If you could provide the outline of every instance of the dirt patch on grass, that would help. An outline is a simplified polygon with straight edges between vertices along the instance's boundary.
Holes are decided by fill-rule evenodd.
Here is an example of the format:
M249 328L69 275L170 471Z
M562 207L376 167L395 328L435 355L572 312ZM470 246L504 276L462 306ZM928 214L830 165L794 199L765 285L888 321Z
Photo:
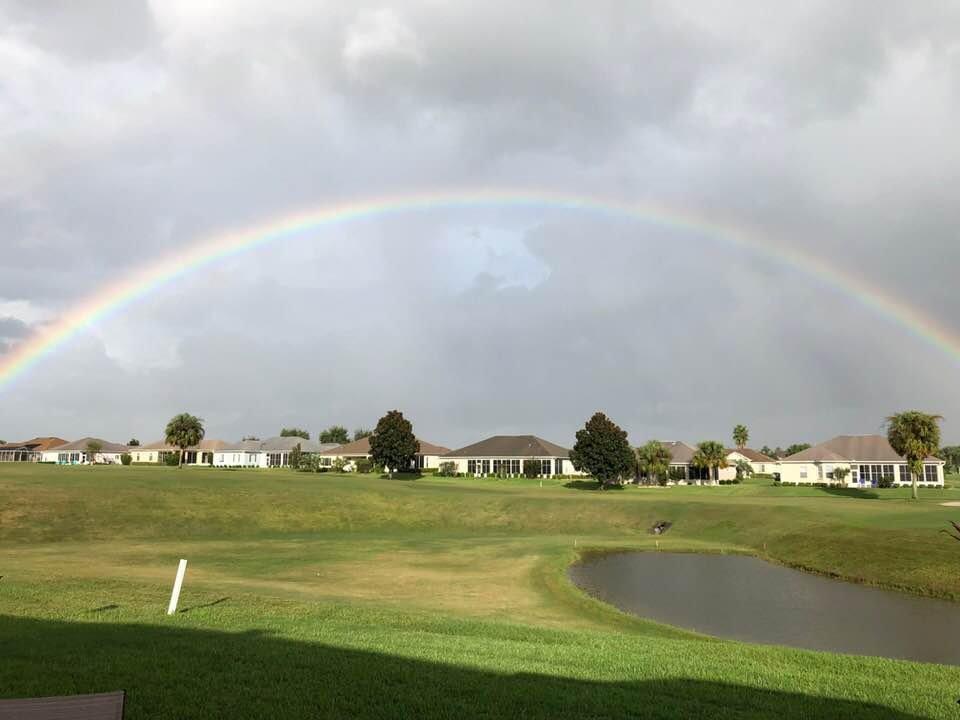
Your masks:
M960 501L947 501L949 502L944 502L940 503L940 505L950 507L960 507Z

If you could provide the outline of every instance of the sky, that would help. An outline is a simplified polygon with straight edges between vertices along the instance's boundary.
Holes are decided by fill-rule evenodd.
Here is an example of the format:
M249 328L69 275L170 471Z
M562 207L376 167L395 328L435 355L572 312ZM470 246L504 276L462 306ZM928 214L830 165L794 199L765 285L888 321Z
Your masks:
M734 423L746 423L756 448L882 431L887 414L915 408L944 415L944 442L960 443L960 348L942 348L833 284L777 257L798 250L960 335L960 138L960 2L806 1L806 3L625 1L511 3L134 0L0 0L0 358L108 286L221 233L274 223L305 210L385 196L514 188L676 208L683 214L719 218L760 238L768 253L739 245L720 234L594 211L494 203L424 207L316 228L229 257L172 280L81 331L0 390L0 439L17 440L39 435L153 441L177 411L201 416L212 439L274 435L283 427L371 426L389 409L400 408L423 440L456 448L494 434L535 434L566 446L593 411L605 411L639 443L651 438L728 441Z

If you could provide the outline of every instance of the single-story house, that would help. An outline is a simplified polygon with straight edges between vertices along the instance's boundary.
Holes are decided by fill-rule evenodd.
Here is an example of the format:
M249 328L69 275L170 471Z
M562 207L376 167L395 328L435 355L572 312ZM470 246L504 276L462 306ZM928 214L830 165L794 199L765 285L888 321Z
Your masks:
M342 459L349 464L357 460L370 458L370 437L365 437L360 439L335 447L320 453L322 465L330 467L335 459ZM427 468L438 468L442 456L450 451L448 449L419 439L420 451L415 456L411 469L421 470Z
M229 445L227 441L205 438L198 444L185 449L184 465L213 465L214 452ZM164 461L167 455L179 452L180 449L161 440L141 446L131 448L130 452L134 463L160 463Z
M338 446L332 443L322 443L297 437L273 437L266 440L246 440L222 447L213 452L213 465L220 467L253 467L264 468L289 466L289 455L298 444L303 454L318 454Z
M884 435L868 435L854 436L846 435L837 437L780 460L776 465L781 481L791 483L818 483L841 484L834 476L834 471L840 467L849 471L842 484L850 487L877 487L882 479L891 481L895 485L908 485L912 484L906 460L894 451ZM945 461L932 456L925 459L922 477L917 479L919 483L943 485Z
M519 476L523 474L523 460L539 460L541 464L541 475L546 476L584 474L575 470L569 458L569 450L553 443L532 435L497 435L459 449L451 451L439 458L440 463L451 462L455 464L456 472L476 476L500 475Z
M744 461L749 463L754 473L758 473L765 474L774 472L776 463L775 460L755 450L748 448L733 448L727 450L727 463L731 466L735 466L738 461Z
M129 448L125 445L110 442L97 438L86 437L75 441L50 448L42 453L42 461L66 465L94 463L107 464L121 464L121 455L128 452ZM87 447L92 442L99 443L101 450L92 457L88 457Z
M67 440L57 437L39 437L24 441L0 444L0 462L38 462L42 457L42 453L51 448L66 444Z
M671 477L679 470L683 475L675 482L689 484L715 484L722 480L732 480L736 478L736 469L730 465L725 468L715 469L711 472L706 469L693 465L692 460L696 452L696 447L682 441L669 441L660 443L670 452L671 458L670 464L671 472Z

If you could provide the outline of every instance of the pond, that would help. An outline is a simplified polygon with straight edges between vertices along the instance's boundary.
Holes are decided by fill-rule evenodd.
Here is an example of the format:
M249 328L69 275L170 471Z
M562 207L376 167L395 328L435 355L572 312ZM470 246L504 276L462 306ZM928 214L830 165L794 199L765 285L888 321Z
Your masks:
M638 552L593 557L569 569L570 579L587 593L624 611L653 620L715 636L749 642L785 645L800 648L960 665L960 604L858 585L785 568L749 556Z

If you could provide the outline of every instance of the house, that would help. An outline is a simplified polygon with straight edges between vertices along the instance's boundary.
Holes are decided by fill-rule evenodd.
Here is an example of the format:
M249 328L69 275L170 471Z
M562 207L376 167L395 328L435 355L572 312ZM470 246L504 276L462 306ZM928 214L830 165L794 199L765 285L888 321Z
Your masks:
M679 472L679 475L674 482L689 484L715 484L722 480L732 480L736 478L736 469L731 466L715 469L711 472L707 469L693 465L692 461L696 451L696 447L682 441L669 441L660 443L669 451L671 456L670 467L670 476L672 480Z
M228 446L227 441L205 438L198 444L185 449L184 465L213 465L214 452ZM134 463L162 463L169 454L178 453L180 449L163 441L157 441L142 446L131 448L130 452Z
M367 459L371 458L370 449L370 438L366 437L355 441L334 447L321 453L321 464L328 467L338 458L344 460L349 464L361 459ZM420 450L416 455L410 469L422 470L428 468L438 468L442 456L449 452L448 448L420 440Z
M763 474L771 473L775 471L776 461L760 452L747 448L733 448L727 450L727 463L733 468L738 461L744 461L749 463L753 472Z
M50 448L66 444L66 440L56 437L39 437L24 441L0 444L0 462L38 462L42 457L42 453Z
M126 445L109 442L98 438L86 437L69 443L65 443L48 449L41 453L42 462L56 463L63 465L69 465L93 463L112 464L120 464L122 455L130 450ZM102 449L94 456L89 458L87 450L90 443L98 443Z
M847 487L877 487L883 479L895 485L912 485L905 459L894 451L886 437L879 435L843 435L832 439L780 460L777 466L781 482L807 484L821 483L842 484L834 475L835 470L842 468L849 472L842 482ZM944 485L944 460L930 456L924 462L923 476L918 479L918 483Z
M299 445L301 452L307 454L318 454L337 447L334 443L322 443L297 437L273 437L263 441L257 440L246 440L222 447L213 452L212 465L219 467L254 467L258 468L281 467L289 467L289 454Z
M569 458L569 450L560 446L532 435L498 435L459 449L451 451L439 458L440 463L451 462L455 464L456 472L476 476L519 476L523 474L523 461L528 459L539 460L541 464L541 475L546 476L584 474L574 469Z

